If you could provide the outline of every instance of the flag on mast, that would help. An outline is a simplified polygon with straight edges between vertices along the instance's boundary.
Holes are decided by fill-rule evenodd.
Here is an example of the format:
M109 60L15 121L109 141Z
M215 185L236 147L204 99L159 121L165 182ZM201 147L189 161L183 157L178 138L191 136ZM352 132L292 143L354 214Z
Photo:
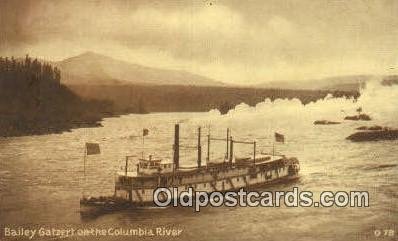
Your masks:
M100 148L98 143L86 143L86 155L93 155L100 154Z
M285 138L284 135L279 133L275 132L275 140L276 142L280 142L284 143L285 142Z
M145 128L143 130L143 136L147 136L149 134L149 130Z

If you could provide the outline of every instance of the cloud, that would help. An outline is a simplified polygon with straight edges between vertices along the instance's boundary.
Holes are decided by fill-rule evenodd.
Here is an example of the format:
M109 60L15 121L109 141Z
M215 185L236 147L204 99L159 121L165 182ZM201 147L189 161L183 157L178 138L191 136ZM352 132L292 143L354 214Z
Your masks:
M397 64L398 53L395 47L398 36L397 4L392 1L381 1L373 4L360 1L353 1L349 4L338 1L304 1L300 4L295 1L251 1L244 4L240 1L214 1L211 5L206 1L62 1L28 1L18 7L10 1L1 1L2 20L0 27L6 26L4 33L0 40L0 54L22 54L26 52L49 59L60 59L75 55L86 50L90 50L137 63L158 67L182 69L233 83L252 83L277 79L301 79L332 75L381 72Z

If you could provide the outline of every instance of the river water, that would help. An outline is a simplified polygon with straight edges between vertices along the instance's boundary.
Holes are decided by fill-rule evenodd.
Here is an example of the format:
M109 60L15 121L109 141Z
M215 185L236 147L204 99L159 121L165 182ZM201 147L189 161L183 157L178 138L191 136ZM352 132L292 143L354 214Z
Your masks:
M353 143L344 138L355 132L355 128L364 125L383 125L398 128L398 87L381 86L373 83L363 90L359 100L328 98L304 106L297 100L277 100L273 102L266 100L253 108L242 103L226 115L220 115L217 110L206 113L156 113L144 115L130 115L105 119L101 128L76 129L62 134L8 138L0 139L0 226L5 227L93 227L110 228L115 227L148 229L163 227L183 229L179 237L113 237L109 236L95 237L72 237L65 240L136 240L140 239L169 240L356 240L397 239L398 233L398 168L397 164L398 141L388 141ZM182 145L196 145L196 128L200 125L205 136L210 128L211 136L225 137L225 128L231 128L234 139L245 140L257 139L258 151L271 152L275 130L285 135L286 144L275 144L275 151L299 158L301 165L300 179L296 182L268 187L263 190L290 190L294 187L313 192L316 198L323 191L350 191L359 190L368 191L370 196L370 207L323 208L319 207L278 208L268 207L203 208L199 214L188 208L142 209L129 210L83 219L79 213L79 199L83 191L92 195L112 195L115 173L123 164L126 155L145 156L150 154L166 159L172 156L173 129L175 123L180 123ZM87 159L87 183L83 178L83 148L86 141L100 143L101 155L90 155ZM359 106L374 119L368 122L342 121L345 115L353 114ZM195 164L195 150L181 149L182 166ZM211 145L211 159L221 159L224 154L225 143L215 143ZM376 230L395 230L394 237L375 237ZM343 122L338 125L313 125L313 121L322 119ZM235 146L235 151L239 156L251 153L251 146ZM149 129L149 134L143 141L141 137L143 127ZM24 237L8 237L4 240L24 240ZM50 237L35 237L34 239L50 240ZM1 234L4 239L3 229Z

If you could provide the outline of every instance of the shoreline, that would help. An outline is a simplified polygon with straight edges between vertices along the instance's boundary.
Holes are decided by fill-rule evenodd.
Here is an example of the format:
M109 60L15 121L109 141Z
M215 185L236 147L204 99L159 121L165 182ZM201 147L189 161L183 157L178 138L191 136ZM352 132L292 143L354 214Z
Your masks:
M68 116L62 116L63 113L58 113L59 115L54 118L53 116L47 118L42 116L40 119L32 120L20 116L20 121L16 114L12 115L4 115L1 117L2 121L0 124L0 138L31 136L37 135L60 134L66 132L70 132L74 129L85 128L91 128L102 127L101 122L106 118L120 117L121 115L134 114L168 113L171 112L189 112L204 113L214 109L218 109L223 114L227 113L219 108L223 106L217 106L217 103L209 101L205 101L207 105L206 109L191 107L193 108L184 108L180 110L178 109L178 105L164 109L160 106L156 106L149 111L145 111L134 109L124 109L124 111L113 108L104 112L100 112L99 108L95 108L90 111L85 112L69 113ZM314 101L324 98L325 92L321 95L317 96L311 96ZM348 93L349 95L343 97L347 98L356 98L358 97L356 93ZM305 105L311 102L304 102L299 96L295 97L300 100ZM253 106L261 101L250 102L250 106ZM234 108L236 104L232 104L227 111ZM274 98L272 101L279 99L285 99L283 98ZM334 98L341 98L341 96L337 96ZM315 94L320 92L314 91ZM286 97L285 98L292 99L292 98ZM242 102L246 102L243 99Z

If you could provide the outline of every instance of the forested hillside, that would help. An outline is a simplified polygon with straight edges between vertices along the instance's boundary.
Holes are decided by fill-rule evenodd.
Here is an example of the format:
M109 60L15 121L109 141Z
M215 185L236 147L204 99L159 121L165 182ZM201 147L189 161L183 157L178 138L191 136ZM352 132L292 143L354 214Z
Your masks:
M28 55L25 59L4 58L0 56L0 136L15 136L29 134L38 134L58 132L69 129L75 126L87 125L95 125L104 116L104 112L111 111L111 103L107 101L91 100L85 100L75 94L62 84L60 84L61 74L60 70L46 63L42 63L36 59L32 60Z

